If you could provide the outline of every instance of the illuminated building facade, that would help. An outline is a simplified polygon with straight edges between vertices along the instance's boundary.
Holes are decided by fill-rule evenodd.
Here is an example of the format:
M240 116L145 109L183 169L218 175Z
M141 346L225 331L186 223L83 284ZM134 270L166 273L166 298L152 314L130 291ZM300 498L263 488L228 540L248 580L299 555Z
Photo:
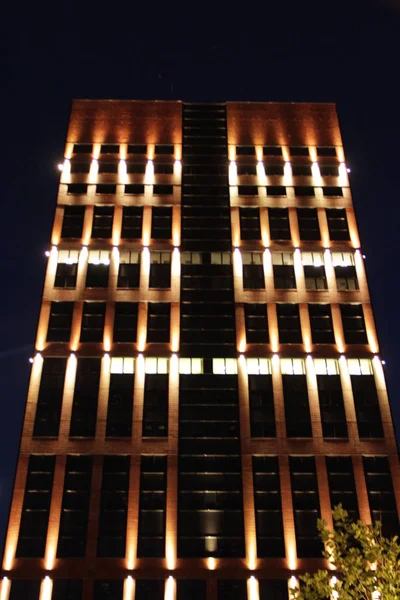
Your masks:
M0 600L185 600L286 600L297 573L325 566L315 522L321 516L332 525L331 508L341 502L351 515L367 521L382 519L384 534L398 533L400 508L400 468L339 126L333 104L240 103L198 104L157 101L77 101L73 103L58 196L9 523L4 552Z

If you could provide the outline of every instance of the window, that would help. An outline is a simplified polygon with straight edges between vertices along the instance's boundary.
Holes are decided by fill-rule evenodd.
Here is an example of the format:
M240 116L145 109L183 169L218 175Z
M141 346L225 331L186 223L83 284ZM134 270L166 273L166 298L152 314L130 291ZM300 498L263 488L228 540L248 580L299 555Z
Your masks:
M46 342L68 342L70 339L72 322L72 318L74 303L72 302L51 302L49 321Z
M268 321L267 314L267 308L266 304L244 304L245 319L246 339L247 343L269 343Z
M70 238L74 238L78 239L82 237L83 226L85 210L85 206L64 206L64 212L61 236L61 238L65 239Z
M153 194L156 195L173 195L173 187L172 185L158 184L154 184L153 187Z
M372 363L371 359L347 359L348 370L350 375L373 375Z
M133 392L134 386L133 363L133 358L128 364L132 367L127 373L124 369L124 362L130 360L120 357L111 358L111 368L106 430L106 437L130 437L132 433ZM118 365L112 364L117 361L122 363L120 371Z
M281 253L277 252L272 252L272 260L274 280L274 285L275 289L296 289L296 283L293 259L293 254L290 252L285 252Z
M346 209L326 209L326 213L330 238L333 241L346 241L350 240L350 236L347 219L346 213Z
M55 288L75 288L76 286L77 273L79 252L72 250L70 251L59 251L57 258L57 266L54 285Z
M19 580L17 579L11 581L11 587L10 591L9 600L20 600L21 598L25 598L31 600L39 600L40 594L41 580L29 580L23 579Z
M171 254L168 252L150 252L150 260L151 264L150 267L149 288L171 288L171 268L170 264L171 260Z
M127 174L145 174L146 168L146 163L127 163ZM125 193L136 193L140 193L144 194L144 185L132 184L130 184L125 186ZM127 192L127 188L138 188L142 189L142 192L128 191Z
M131 251L121 251L119 258L119 267L117 283L117 288L130 289L139 288L140 278L140 256L139 252Z
M164 593L165 585L164 580L159 580L153 579L149 580L137 579L135 585L135 600L164 600ZM197 600L196 595L192 600ZM184 581L187 583L187 580ZM184 598L187 600L187 597Z
M284 400L287 438L295 437L302 438L312 437L312 432L306 375L292 375L282 374Z
M154 167L154 173L157 174L173 174L173 170L174 170L173 164L155 164Z
M279 471L279 465L277 457L269 456L252 456L256 520L257 550L257 556L260 558L281 558L285 557L285 550L283 528L281 495Z
M179 374L202 374L204 371L203 359L199 358L179 358Z
M317 146L317 155L323 157L336 157L336 148L334 147L327 146L323 147L319 146L318 148Z
M17 558L24 557L22 558L44 557L51 499L55 464L55 456L47 455L30 455L28 465L28 469L23 502L16 555ZM11 590L14 595L15 588ZM15 593L14 598L19 598Z
M147 332L147 343L168 343L170 340L170 310L171 306L170 303L160 303L148 302L148 309Z
M102 144L101 147L100 154L118 154L119 152L119 145L117 144Z
M267 186L266 188L267 194L268 196L285 197L286 197L286 187L284 186Z
M124 580L98 580L94 581L93 596L93 600L123 600L123 594Z
M83 195L87 194L87 184L79 183L72 183L67 185L67 194L79 195Z
M98 173L105 173L118 174L118 172L119 166L117 162L113 163L109 162L105 162L101 161L98 166ZM101 193L103 192L99 192L96 188L96 193Z
M383 438L383 429L378 397L374 377L374 375L363 375L351 375L351 382L357 420L358 433L360 438Z
M281 359L281 371L282 375L305 375L305 365L303 359Z
M279 146L264 146L263 148L263 152L264 156L282 156L282 148Z
M152 206L152 213L151 238L156 239L171 239L172 235L172 207L156 206Z
M294 186L294 192L296 196L305 197L311 197L315 196L315 190L313 186Z
M140 239L142 236L143 206L123 206L122 228L121 235L122 239Z
M106 239L111 238L112 232L113 221L114 207L110 206L95 206L94 211L92 231L92 238L102 238Z
M124 188L124 194L127 195L144 195L144 184L126 184Z
M44 358L37 403L33 434L34 437L58 437L63 394L66 368L66 358Z
M101 359L91 358L78 358L72 410L70 429L69 433L70 437L94 437L96 426L99 386Z
M330 359L326 360L335 363L334 368L336 372L333 369L329 372L320 373L317 366L317 362L325 362L325 359L316 359L315 363L316 365L318 393L323 434L323 438L339 438L348 439L348 433L341 382L338 372L337 361Z
M305 241L319 241L321 238L317 210L316 208L297 208L297 213L300 237L300 240Z
M218 600L247 600L247 584L246 580L232 579L234 580L224 580L218 579Z
M259 600L289 600L288 591L288 587L287 580L278 580L274 579L272 580L258 579L259 587Z
M104 456L101 488L100 497L100 511L98 525L97 556L102 557L112 557L121 558L125 557L126 535L129 484L130 456Z
M339 504L342 504L343 508L348 512L350 517L353 521L357 521L359 518L358 504L355 483L352 460L351 456L326 456L326 463L329 485L331 505L332 509Z
M271 374L271 363L270 359L262 358L247 358L246 361L247 372L249 375L252 374L260 375L261 374Z
M108 184L105 183L101 184L97 184L96 187L96 194L102 195L102 194L106 195L115 194L116 192L116 185L114 184ZM111 237L109 236L93 236L93 234L92 233L92 237Z
M265 289L265 285L263 265L263 257L261 252L242 252L243 274L243 287L246 289Z
M302 343L302 337L300 317L298 304L276 304L278 324L279 336L279 342L283 344L291 343L300 344Z
M339 167L336 165L320 165L319 168L321 177L322 176L336 176L336 178L339 174Z
M312 176L312 171L311 166L305 165L292 165L292 172L293 176Z
M289 240L291 239L288 208L268 208L268 212L270 231L270 236L271 240Z
M73 160L70 164L70 173L73 174L77 173L80 174L87 174L90 172L91 162L89 161L84 161L80 160L80 161Z
M86 279L86 288L106 288L108 285L110 257L110 253L107 251L90 250L88 256L88 261Z
M233 358L216 358L212 359L213 363L213 373L222 375L229 374L237 374L237 360Z
M103 342L103 333L105 320L106 304L105 302L84 302L83 307L82 322L80 340L82 342Z
M312 338L312 342L315 344L334 344L335 342L331 312L331 308L329 304L308 304Z
M355 291L359 290L359 286L356 271L354 264L354 257L353 253L347 252L342 253L334 252L332 254L332 262L335 270L336 282L338 291Z
M368 342L364 317L362 304L340 304L340 308L344 333L345 341L346 344L367 344Z
M164 374L168 373L169 369L169 358L145 357L145 374Z
M363 464L371 515L372 519L374 523L378 521L382 524L382 535L386 537L390 537L394 535L399 535L399 520L388 457L384 456L363 456Z
M147 152L147 146L144 144L129 144L128 147L128 154L146 154Z
M138 303L132 302L117 302L115 306L114 329L113 338L114 342L132 343L136 343L137 333Z
M327 290L327 282L323 254L318 252L302 252L302 262L304 270L306 290Z
M166 456L141 456L141 463L140 485L139 506L139 519L137 557L165 557L165 526L166 504L167 464Z
M93 148L92 144L79 143L75 143L73 149L73 153L76 154L89 154L91 153Z
M207 596L207 582L205 579L199 580L177 579L177 589L176 600L188 600L189 598L192 600L206 600ZM164 600L161 597L160 600Z
M342 187L332 186L325 186L322 188L323 194L324 196L329 197L342 197L343 195L343 191Z
M249 393L250 413L251 437L276 437L275 415L274 404L272 378L272 374L267 374L260 375L248 374Z
M284 167L281 165L270 165L266 164L265 166L264 164L265 170L265 174L269 176L283 176L284 174Z
M86 539L89 517L90 493L90 489L92 477L93 459L91 456L76 455L68 455L65 470L64 487L61 510L60 529L58 541L57 557L61 558L78 557L85 556L86 550Z
M322 544L319 538L317 527L317 521L320 516L320 509L317 479L315 461L315 457L290 456L289 460L291 479L296 538L297 554L298 558L317 558L321 556L323 548Z
M290 146L289 149L291 156L309 156L309 150L307 146Z
M168 385L169 379L168 374L146 374L145 379L144 401L143 410L143 422L142 437L168 437Z
M260 219L259 208L246 208L240 207L239 210L241 239L244 240L257 240L261 239Z
M338 360L334 359L314 359L314 367L316 375L335 375L339 374Z
M252 185L239 185L238 188L238 195L241 196L258 196L258 186Z
M239 156L243 155L250 156L255 156L255 147L253 146L237 145L236 148L236 155Z
M237 168L237 175L250 175L252 176L257 174L257 166L254 164L245 164L243 165L238 165Z
M155 154L172 155L174 154L174 146L171 144L156 144L155 149Z
M53 579L53 586L51 600L82 600L82 580L66 579ZM29 595L24 597L30 598Z

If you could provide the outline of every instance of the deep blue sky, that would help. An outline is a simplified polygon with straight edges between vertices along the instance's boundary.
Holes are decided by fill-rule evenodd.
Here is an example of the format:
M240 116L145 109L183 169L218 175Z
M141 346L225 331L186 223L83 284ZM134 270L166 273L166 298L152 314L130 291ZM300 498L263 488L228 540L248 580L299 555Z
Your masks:
M396 298L400 297L399 248L400 197L395 184L400 167L400 145L399 78L400 0L363 0L254 2L214 3L146 3L148 8L138 8L138 2L113 2L106 11L104 3L56 0L45 9L44 4L24 1L2 7L0 31L1 115L0 207L2 228L0 257L2 282L0 334L0 546L5 528L30 366L28 362L34 340L46 260L43 253L48 246L59 177L56 164L61 160L72 98L127 98L195 100L336 101L347 158L352 170L351 181L373 302L395 418L400 432L400 384L397 380L400 328Z

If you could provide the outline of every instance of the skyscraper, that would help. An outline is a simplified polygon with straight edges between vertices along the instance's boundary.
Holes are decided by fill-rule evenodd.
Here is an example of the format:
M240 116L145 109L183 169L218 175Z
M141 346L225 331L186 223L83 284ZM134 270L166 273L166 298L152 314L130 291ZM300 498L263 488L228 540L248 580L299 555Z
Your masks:
M77 101L73 105L61 174L18 464L3 560L0 600L185 600L284 600L297 573L326 566L315 523L321 515L332 525L331 509L339 503L366 522L382 520L385 535L399 532L400 468L344 153L334 104L238 103L203 104L156 101Z

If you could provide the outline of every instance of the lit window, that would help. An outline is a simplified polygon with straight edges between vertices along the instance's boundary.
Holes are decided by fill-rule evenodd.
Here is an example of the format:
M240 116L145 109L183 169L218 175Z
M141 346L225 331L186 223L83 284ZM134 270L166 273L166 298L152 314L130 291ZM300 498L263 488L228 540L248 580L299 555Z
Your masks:
M181 255L181 263L184 264L201 264L202 260L201 253L197 252L182 252Z
M211 255L211 264L217 264L230 265L231 263L231 253L229 252L212 252Z
M317 267L324 266L324 260L323 253L317 252L302 252L301 257L302 255L302 262L303 266L312 266Z
M154 264L170 264L171 260L171 253L169 252L152 252L150 253L151 263Z
M77 250L59 250L58 253L57 258L57 262L63 264L73 264L78 263L79 255L79 251Z
M335 359L315 359L314 362L315 373L318 375L335 375L339 374L338 361Z
M260 374L264 375L265 374L271 374L271 363L270 359L262 358L246 358L247 372L249 374L256 375Z
M337 266L347 267L348 266L354 266L354 254L350 252L332 252L332 263L334 267Z
M134 374L134 357L112 357L110 364L110 374Z
M294 265L293 254L292 252L272 252L272 264L275 265Z
M125 264L137 264L141 261L139 261L140 253L135 251L121 251L119 257L119 262Z
M263 265L262 254L261 252L242 252L242 261L244 265Z
M179 358L179 374L203 374L203 359L199 358Z
M370 359L348 359L347 362L349 373L351 375L373 375L372 362Z
M102 264L105 265L109 265L110 263L110 253L109 251L101 250L90 250L89 252L88 259L88 263L91 264L98 265Z
M145 374L168 374L169 359L167 358L145 357Z
M303 359L294 359L286 358L281 360L281 371L282 375L305 375L305 365Z
M225 359L223 358L213 358L213 374L237 374L237 360L230 358Z

